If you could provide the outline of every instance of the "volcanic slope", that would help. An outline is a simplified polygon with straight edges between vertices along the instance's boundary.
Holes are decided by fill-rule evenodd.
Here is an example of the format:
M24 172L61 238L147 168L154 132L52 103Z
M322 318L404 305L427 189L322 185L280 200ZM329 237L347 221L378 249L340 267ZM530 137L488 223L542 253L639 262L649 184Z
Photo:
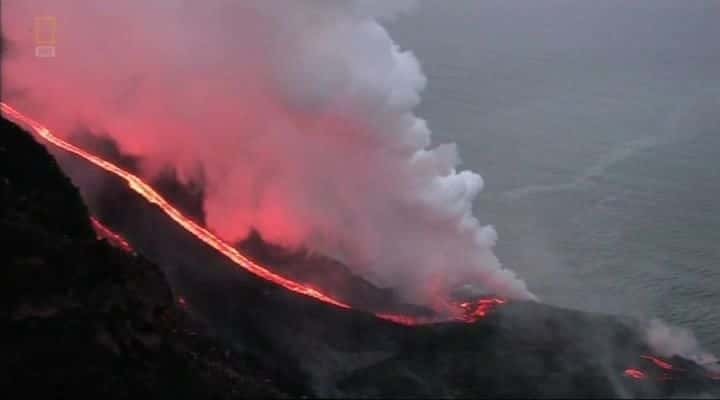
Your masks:
M0 385L6 393L22 393L24 397L81 398L85 395L109 399L150 398L184 398L293 397L302 394L302 390L270 380L280 374L261 369L252 359L232 351L200 324L176 307L171 290L162 271L142 256L129 254L96 237L79 193L46 150L28 134L3 118L0 122L0 277L0 330L4 333L0 345Z
M585 397L660 396L718 393L717 386L698 365L679 358L668 360L680 372L670 374L641 356L650 353L637 323L617 317L561 309L535 303L509 302L473 324L449 323L409 327L382 320L364 312L339 308L286 290L243 271L168 219L160 210L135 195L117 179L80 160L61 162L84 190L92 211L131 242L137 251L159 264L175 293L195 319L200 319L234 351L257 376L268 372L272 377L252 380L259 390L334 396L556 397L581 396ZM94 279L106 279L117 266L111 257L123 258L147 275L155 268L141 256L136 258L93 241L87 213L67 178L62 176L44 151L27 136L21 140L19 130L3 121L1 177L3 198L16 205L7 209L40 208L37 221L19 211L3 212L3 236L20 237L18 225L37 235L14 240L4 282L14 282L3 293L11 305L5 319L14 324L24 298L35 292L50 305L63 304L56 293L74 293L80 303L110 301L117 294L133 298L138 289L128 284L104 288ZM22 364L41 383L46 369L33 370L27 366L49 362L50 356L32 358L32 347L56 349L60 336L34 320L46 318L42 312L18 330L14 342L25 343L27 351L11 352L15 370ZM113 195L115 213L100 212L103 196L92 195L91 185L100 179ZM130 327L137 310L128 304L125 312L103 316L107 324ZM76 351L93 359L107 350L86 337L78 341ZM106 252L97 257L88 249L56 248L62 240L102 247ZM156 287L148 292L161 297L167 307L170 303L170 292L156 269ZM33 284L40 268L51 262L57 262L47 285ZM187 369L185 383L200 388L209 384L200 371ZM85 265L80 274L87 290L74 289L76 273L66 265ZM96 375L118 376L111 365L99 365L91 369ZM159 359L140 350L132 355L139 364ZM159 369L132 370L135 377L151 379ZM74 202L74 206L53 207L41 198L51 193L57 203ZM78 319L64 314L52 314L65 327ZM57 226L76 226L75 230L56 233L57 241L49 236ZM625 375L628 367L644 371L641 380ZM115 385L126 392L131 382L125 380ZM39 168L38 173L24 173L26 168ZM156 391L173 390L158 384ZM49 261L27 262L34 257ZM265 385L266 378L278 383Z

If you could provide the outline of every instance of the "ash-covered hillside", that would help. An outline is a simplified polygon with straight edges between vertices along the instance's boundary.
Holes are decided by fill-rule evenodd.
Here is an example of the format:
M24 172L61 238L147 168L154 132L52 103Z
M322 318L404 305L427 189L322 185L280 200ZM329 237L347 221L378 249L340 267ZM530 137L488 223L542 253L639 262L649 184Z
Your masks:
M120 182L81 160L63 157L62 164L85 194L91 211L128 238L140 255L134 256L94 238L87 211L78 193L45 150L27 134L3 120L0 150L1 235L4 239L1 296L5 297L2 323L11 338L2 340L2 378L24 390L36 389L58 394L93 394L114 398L147 395L163 397L222 398L293 395L393 397L610 397L718 395L718 384L698 364L676 357L668 360L670 369L642 356L651 354L639 323L616 317L556 308L536 303L510 302L475 323L448 323L410 327L379 319L366 312L341 309L288 291L245 272L177 226L154 206L139 198ZM244 243L270 262L279 262L286 271L304 263L262 242ZM173 297L182 297L187 313L176 308ZM373 294L372 285L364 284L361 299ZM323 284L359 279L334 277ZM642 372L643 376L627 376L627 369ZM112 212L102 205L112 201ZM204 335L211 331L218 340ZM89 195L100 190L106 195Z

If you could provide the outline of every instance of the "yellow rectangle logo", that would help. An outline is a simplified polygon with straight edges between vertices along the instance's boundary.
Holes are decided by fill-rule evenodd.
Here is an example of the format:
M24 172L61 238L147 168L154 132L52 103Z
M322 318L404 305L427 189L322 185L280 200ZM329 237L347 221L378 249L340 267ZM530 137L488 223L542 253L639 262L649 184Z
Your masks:
M56 44L57 22L56 18L53 16L43 16L39 17L35 17L34 30L35 42L36 46L52 46Z

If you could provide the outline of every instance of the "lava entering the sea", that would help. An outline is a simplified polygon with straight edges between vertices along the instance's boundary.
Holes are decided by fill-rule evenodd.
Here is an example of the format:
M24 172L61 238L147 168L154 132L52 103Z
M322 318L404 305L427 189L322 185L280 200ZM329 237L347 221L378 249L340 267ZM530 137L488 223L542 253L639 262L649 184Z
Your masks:
M624 375L636 380L641 380L649 378L652 378L658 381L667 381L674 380L681 377L683 374L689 372L686 369L677 367L667 361L655 356L645 355L641 355L640 359L648 362L654 369L650 368L642 369L634 367L635 368L629 368L624 371ZM707 370L704 374L705 377L711 380L720 380L720 376Z
M48 128L21 113L5 103L0 101L0 110L16 122L27 127L45 142L83 159L124 180L130 188L149 202L157 206L170 218L191 234L229 259L236 265L261 278L274 283L287 289L344 309L351 309L351 306L316 289L276 274L265 267L251 260L210 231L187 217L141 178L102 158L55 136ZM450 318L426 318L403 315L379 313L374 314L379 318L403 325L413 325L446 321L459 321L471 323L484 316L497 305L506 303L503 299L492 298L490 299L480 299L473 302L459 303L449 302L453 307ZM92 221L97 233L130 252L132 248L124 238L103 225L94 217Z
M251 260L210 231L196 223L182 213L141 178L108 161L53 135L50 130L4 103L0 102L0 110L16 122L27 127L46 142L85 160L123 179L131 189L147 201L157 206L169 217L188 232L229 259L236 265L257 276L292 291L344 309L351 309L351 306L314 288L286 278ZM398 324L410 326L448 321L471 323L485 317L497 307L507 303L506 299L495 297L484 297L470 301L458 302L447 300L442 295L435 308L439 315L450 315L450 318L430 317L422 317L398 314L376 313L376 317ZM677 373L685 371L657 357L642 355L641 359L650 362L658 371L633 367L624 370L624 375L634 380L642 381L651 378L661 381L674 379ZM92 224L99 238L105 238L112 244L130 253L135 253L134 249L126 239L106 226L95 217L91 217ZM177 301L180 308L188 310L189 305L184 297L178 297ZM712 380L720 380L720 374L708 372L705 377Z

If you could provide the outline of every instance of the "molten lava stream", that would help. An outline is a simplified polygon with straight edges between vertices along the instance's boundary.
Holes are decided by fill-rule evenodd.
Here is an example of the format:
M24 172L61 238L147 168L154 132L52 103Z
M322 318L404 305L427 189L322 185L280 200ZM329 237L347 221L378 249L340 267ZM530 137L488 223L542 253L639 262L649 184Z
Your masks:
M123 237L110 229L103 224L95 217L91 217L91 221L94 228L98 237L106 239L112 244L116 246L129 253L134 253L134 250L127 240Z
M5 103L0 103L0 109L14 120L28 126L39 136L51 144L86 160L126 181L129 187L151 203L161 208L163 212L189 232L230 259L237 265L266 280L273 282L290 290L306 295L342 308L350 308L350 306L316 290L280 276L253 262L241 254L234 248L184 215L149 185L137 176L109 162L55 136L44 126L17 111Z
M639 380L644 379L646 378L646 374L642 371L638 369L633 368L629 368L624 371L625 375L634 379Z
M149 202L156 205L174 221L190 233L225 256L238 266L261 278L274 283L294 292L302 294L344 309L350 309L351 306L313 288L283 277L254 262L242 254L236 249L205 228L199 225L183 214L148 184L139 177L110 162L105 160L55 136L44 126L21 113L5 103L0 101L0 110L16 122L28 127L37 135L48 143L82 158L99 167L123 179L130 188ZM435 319L419 319L411 316L388 314L375 314L377 317L404 325L414 325L424 323L439 322ZM454 319L467 322L473 322L478 318L484 316L491 307L484 306L478 303L476 308L468 314L464 307Z
M640 357L647 360L648 360L652 362L661 369L669 371L676 370L670 363L659 358L651 356L645 355L644 355Z

